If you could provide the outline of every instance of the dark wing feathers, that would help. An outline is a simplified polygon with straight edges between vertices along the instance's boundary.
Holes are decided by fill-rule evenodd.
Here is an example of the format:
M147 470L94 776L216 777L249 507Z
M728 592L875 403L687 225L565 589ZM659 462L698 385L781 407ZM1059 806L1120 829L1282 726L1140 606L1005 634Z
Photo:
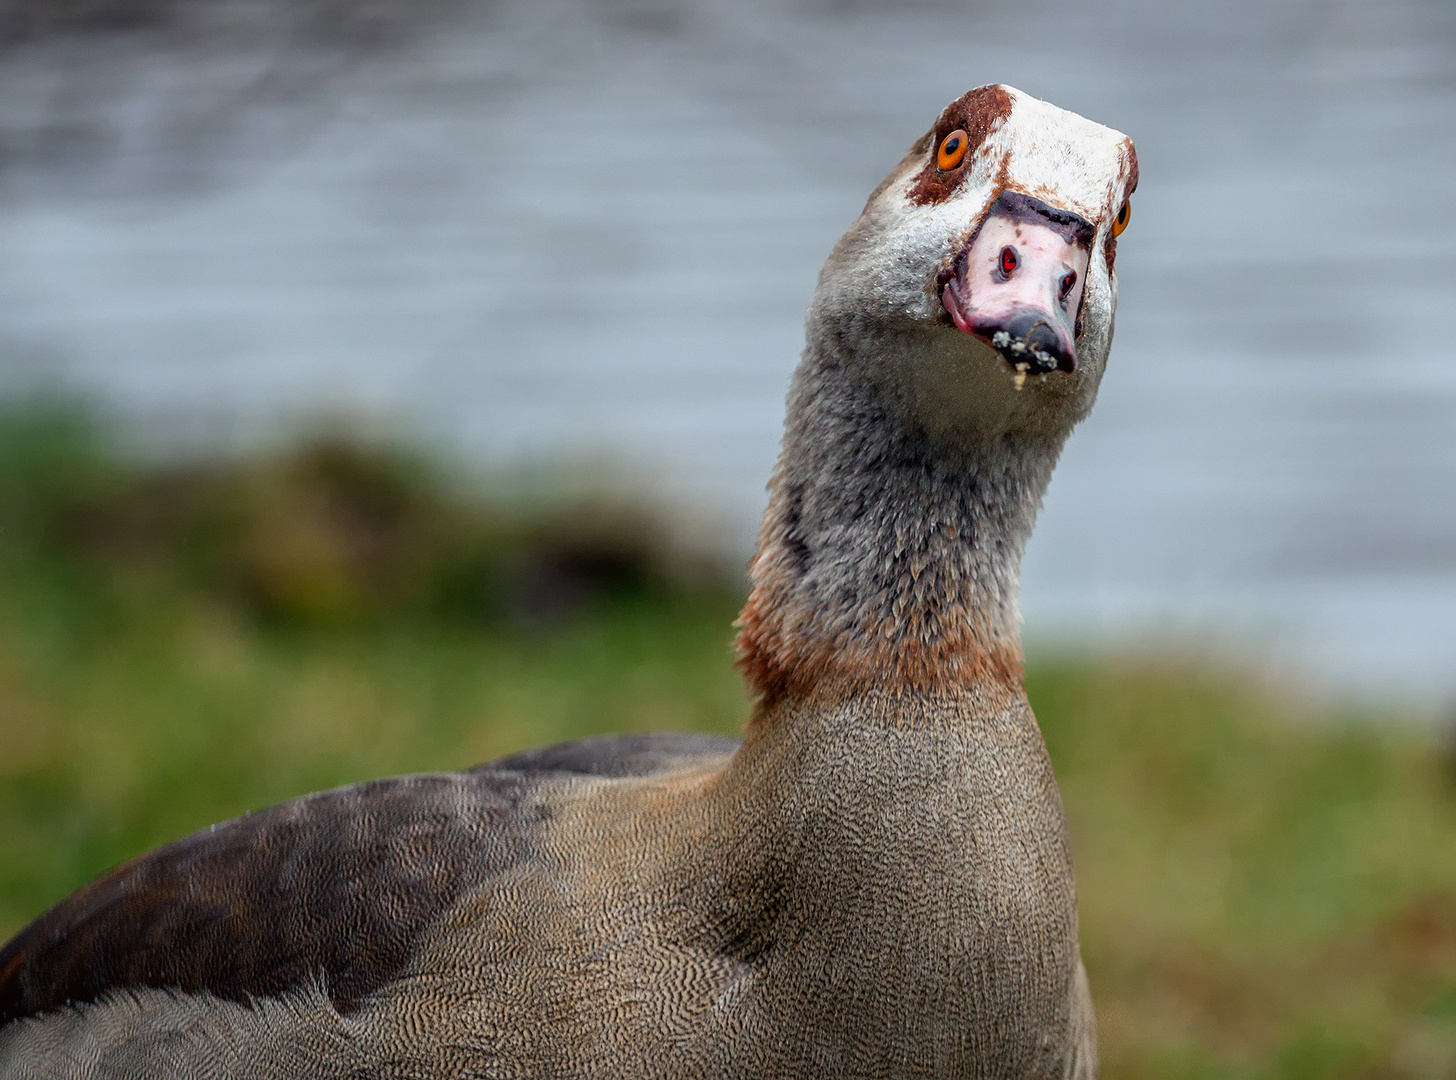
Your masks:
M519 858L523 840L508 786L453 777L420 776L365 784L307 797L225 823L162 847L109 872L42 915L0 951L0 1022L96 998L107 990L124 987L171 987L238 1000L275 994L320 973L337 1008L347 1011L404 965L414 936L471 882L498 872Z
M607 777L639 777L676 769L707 758L728 756L736 750L741 740L727 736L661 732L587 738L530 750L475 768L474 773L501 770L529 772L562 772Z
M320 975L337 1009L347 1013L405 965L420 931L462 895L504 872L527 856L537 795L553 774L642 775L707 754L729 752L737 741L691 736L629 736L622 740L596 739L529 752L463 774L414 776L361 784L297 799L196 833L109 871L39 917L0 950L0 1023L91 1000L112 989L150 987L200 991L239 1001L278 993Z

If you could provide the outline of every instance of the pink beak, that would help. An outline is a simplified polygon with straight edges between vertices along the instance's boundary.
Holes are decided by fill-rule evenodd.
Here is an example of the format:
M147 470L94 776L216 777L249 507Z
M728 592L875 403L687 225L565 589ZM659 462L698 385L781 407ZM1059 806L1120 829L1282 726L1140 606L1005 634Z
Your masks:
M1027 196L1007 192L994 204L981 226L943 277L942 304L957 328L988 343L1019 372L1075 371L1078 315L1094 228L1080 217L1053 209Z

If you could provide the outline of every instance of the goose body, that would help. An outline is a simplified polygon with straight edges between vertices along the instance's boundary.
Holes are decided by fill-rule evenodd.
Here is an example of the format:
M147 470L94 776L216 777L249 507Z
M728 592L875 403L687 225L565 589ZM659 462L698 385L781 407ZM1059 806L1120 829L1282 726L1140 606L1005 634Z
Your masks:
M113 870L45 913L0 951L0 1077L1090 1077L1096 1074L1095 1023L1078 951L1075 891L1061 803L1035 720L1021 689L1016 584L1019 559L1062 442L1091 406L1111 342L1114 235L1136 178L1136 158L1126 137L1005 87L991 85L957 98L872 196L821 272L739 631L740 666L758 704L743 741L676 734L595 739L530 752L458 774L402 777L311 795L195 834Z

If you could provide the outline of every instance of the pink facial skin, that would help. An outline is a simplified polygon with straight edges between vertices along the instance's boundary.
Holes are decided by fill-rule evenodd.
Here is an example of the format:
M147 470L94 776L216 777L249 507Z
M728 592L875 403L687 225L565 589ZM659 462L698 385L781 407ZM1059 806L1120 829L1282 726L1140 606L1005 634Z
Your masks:
M1074 371L1076 362L1076 322L1090 255L1085 247L1068 240L1062 230L1035 220L993 212L955 264L955 271L945 283L941 301L957 328L987 341L1017 370L1045 373L1053 370Z

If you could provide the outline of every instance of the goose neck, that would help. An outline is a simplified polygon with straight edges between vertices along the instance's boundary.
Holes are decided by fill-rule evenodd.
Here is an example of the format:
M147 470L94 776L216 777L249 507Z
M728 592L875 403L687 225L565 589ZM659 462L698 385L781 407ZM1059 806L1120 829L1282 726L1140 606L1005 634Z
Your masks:
M968 437L949 445L906 423L870 380L856 380L837 358L810 349L794 379L782 452L770 485L770 497L750 571L751 592L739 622L740 669L761 701L761 713L784 698L858 693L925 694L992 686L1020 693L1021 657L1017 595L1020 560L1065 435L1007 432Z

